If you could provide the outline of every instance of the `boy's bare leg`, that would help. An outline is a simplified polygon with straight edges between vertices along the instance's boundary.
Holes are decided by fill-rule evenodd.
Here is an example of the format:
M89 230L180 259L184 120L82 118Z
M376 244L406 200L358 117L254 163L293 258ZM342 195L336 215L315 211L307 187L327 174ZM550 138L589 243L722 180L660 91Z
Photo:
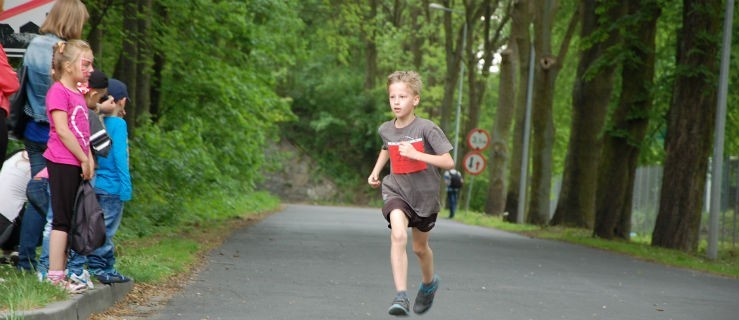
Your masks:
M429 240L430 232L423 232L413 227L412 235L413 239L413 252L417 255L422 273L422 282L428 284L433 280L434 272L433 253L429 245Z
M406 251L407 241L407 230L409 221L405 214L402 210L396 209L390 213L391 235L391 245L390 256L393 278L397 292L407 291L407 270L408 260Z

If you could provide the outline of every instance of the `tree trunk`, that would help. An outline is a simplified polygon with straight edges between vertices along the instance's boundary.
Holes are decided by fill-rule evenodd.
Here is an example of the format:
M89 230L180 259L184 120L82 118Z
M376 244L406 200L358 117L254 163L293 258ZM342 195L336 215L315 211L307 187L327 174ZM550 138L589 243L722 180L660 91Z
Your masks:
M539 225L545 225L549 219L549 215L552 168L552 158L554 134L554 126L552 113L554 89L556 79L558 72L561 67L556 58L552 53L551 42L553 19L559 6L556 0L536 0L535 5L536 11L534 20L535 44L535 49L537 53L537 63L535 64L534 91L532 110L532 163L531 194L529 202L529 213L526 218L528 223Z
M506 216L506 221L513 222L517 222L518 210L518 203L520 182L520 175L522 158L523 134L526 99L526 90L528 83L530 48L531 50L529 27L532 17L530 0L522 0L514 2L512 10L512 18L511 37L512 41L515 45L515 56L517 61L518 71L515 105L515 125L511 157L505 206ZM521 213L525 215L525 211Z
M454 103L454 95L456 84L459 74L459 68L457 62L457 56L454 44L454 36L452 24L452 13L443 12L443 25L445 37L445 51L446 69L444 83L444 88L441 109L441 119L440 126L443 131L450 137L454 134L453 125L451 124L452 112L456 107ZM458 41L457 49L461 49L461 41ZM444 1L443 5L448 6L448 1ZM461 36L456 38L461 40ZM453 146L455 141L451 141Z
M469 21L467 43L469 43L466 52L467 59L468 91L468 109L465 113L467 117L463 129L460 133L461 137L466 137L467 133L478 127L481 112L489 80L490 72L494 57L500 46L500 33L506 23L510 20L510 16L506 14L500 21L492 18L498 9L499 1L485 0L476 8L469 8L469 11L473 12L472 17ZM461 158L470 151L466 143L460 143L459 157ZM482 46L482 55L478 57L478 51L472 50ZM482 45L475 43L473 39L482 39ZM475 34L475 30L482 29L482 36ZM481 29L476 25L481 23Z
M423 52L425 38L421 36L421 34L414 32L410 33L411 50L413 59L412 58L413 65L416 70L420 70L422 67L424 51ZM423 12L421 8L427 8L429 6L424 2L421 7L417 6L411 6L411 23L413 27L413 30L417 30L421 29L427 20L423 20Z
M509 151L508 143L511 124L514 112L515 90L514 82L516 78L514 53L510 48L501 52L500 75L497 112L491 138L489 153L490 164L489 169L489 180L488 195L485 207L485 213L492 215L498 215L504 213L506 190L505 180L506 168L508 167Z
M152 0L139 0L138 30L137 45L138 50L137 66L136 93L135 100L136 114L140 115L149 114L150 110L151 98L150 92L151 86L151 72L152 58L150 40L154 37L150 34L151 28L151 20Z
M492 60L492 56L490 51L489 34L491 19L485 19L481 21L483 25L483 37L475 36L475 32L480 16L473 13L472 18L469 19L467 37L466 41L467 45L464 51L466 67L467 84L468 91L467 108L466 112L462 112L460 135L462 137L466 137L467 133L478 126L480 115L482 102L485 94L489 72L485 70ZM478 38L482 38L483 44L483 55L482 59L484 64L483 68L478 72L478 64L480 60L476 55L476 50L472 50L478 45L472 40ZM458 157L461 159L470 151L465 140L460 140L459 144ZM489 7L490 0L484 0L481 6ZM465 12L474 11L478 11L473 8L466 8Z
M103 33L100 25L112 4L112 0L107 0L105 1L100 1L94 4L89 4L87 7L89 11L90 18L87 24L89 29L87 40L95 56L101 57L103 56L102 47L102 41Z
M678 42L676 56L676 66L679 70L676 77L668 120L665 147L666 154L659 210L652 238L652 245L656 246L679 249L688 252L698 250L699 231L708 164L712 143L715 120L717 82L721 26L722 0L707 1L685 0L683 7L683 28L678 34Z
M631 228L633 190L640 149L647 131L652 103L651 91L655 69L655 46L656 24L661 12L657 0L628 0L627 5L628 15L633 18L627 28L631 30L640 30L640 32L625 34L624 45L626 55L635 57L624 62L622 69L622 90L618 105L612 117L612 126L605 135L603 152L601 158L597 190L594 236L607 239L617 238L628 239Z
M535 48L539 52L535 71L534 88L533 112L531 197L529 203L529 213L527 221L533 224L544 225L549 221L552 173L554 135L555 135L553 115L554 95L558 75L566 58L570 43L580 19L579 8L575 10L572 15L556 56L552 51L552 30L553 20L559 10L559 2L555 0L537 0L537 16L534 25L536 43Z
M615 63L598 63L603 59L612 60L608 53L620 40L618 29L612 26L623 14L624 8L613 1L583 0L582 5L583 11L580 38L584 41L590 40L600 40L581 52L573 93L573 112L571 132L560 194L557 208L550 224L578 227L592 227L595 208L595 201L599 158L602 148L600 136L604 125L607 108L613 88ZM599 39L592 36L597 31Z
M375 28L372 26L373 22L376 18L377 12L378 0L372 0L370 3L370 9L369 16L365 20L370 21L369 26L365 25L362 29L365 43L365 69L364 90L368 92L375 88L375 84L378 74L377 60L378 56L377 47L375 41Z
M136 82L138 70L136 60L138 53L136 37L138 36L138 20L136 17L138 13L137 1L126 2L124 10L123 29L126 31L121 39L122 43L122 47L113 77L127 84L129 97L136 97ZM129 136L133 138L137 125L137 121L138 115L134 106L137 101L133 101L127 107L127 114L126 114Z
M152 122L158 122L161 99L161 85L162 73L165 66L165 57L164 53L154 47L151 83L150 106L149 110L150 110ZM158 3L154 3L152 9L152 14L162 21L166 21L168 20L166 9Z

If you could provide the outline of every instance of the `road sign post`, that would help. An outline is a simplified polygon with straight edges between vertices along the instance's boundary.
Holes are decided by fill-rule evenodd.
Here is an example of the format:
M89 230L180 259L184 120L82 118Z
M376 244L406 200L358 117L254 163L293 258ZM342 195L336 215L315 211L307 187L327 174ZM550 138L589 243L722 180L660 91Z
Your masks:
M468 133L466 138L467 144L471 152L464 157L463 163L465 171L470 174L469 185L466 200L465 212L469 211L469 205L472 193L474 182L474 176L481 174L486 167L486 160L480 152L481 152L488 148L491 139L489 134L486 130L475 128Z

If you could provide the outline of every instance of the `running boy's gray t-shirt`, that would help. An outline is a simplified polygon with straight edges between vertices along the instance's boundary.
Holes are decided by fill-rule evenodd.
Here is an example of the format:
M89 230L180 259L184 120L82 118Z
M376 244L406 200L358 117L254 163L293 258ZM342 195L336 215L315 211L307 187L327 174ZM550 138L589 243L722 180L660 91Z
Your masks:
M401 142L408 141L418 150L428 154L439 155L452 151L452 146L443 132L437 125L428 120L416 117L410 124L403 128L395 128L395 119L384 123L377 129L383 141L383 149L388 150L390 157L391 173L383 178L382 189L382 195L385 202L393 198L400 198L407 202L420 217L428 217L440 211L439 193L440 183L440 174L438 168L421 161L413 160L399 155L398 146Z

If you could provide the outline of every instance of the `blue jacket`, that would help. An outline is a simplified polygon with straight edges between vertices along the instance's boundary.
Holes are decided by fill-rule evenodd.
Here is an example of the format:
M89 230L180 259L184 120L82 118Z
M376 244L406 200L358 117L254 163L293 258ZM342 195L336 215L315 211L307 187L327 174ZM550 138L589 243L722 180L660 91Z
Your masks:
M28 79L27 90L27 94L30 107L26 109L26 113L38 122L49 122L46 112L45 99L47 91L53 83L51 73L53 54L53 46L61 39L52 34L43 34L32 39L27 48L23 60L23 65L28 67L27 74Z
M34 122L29 122L25 130L24 135L29 140L40 143L44 143L48 140L49 130L49 120L47 116L45 102L46 93L53 83L51 73L53 54L53 46L61 39L52 34L43 34L32 39L27 48L23 60L23 65L28 67L27 72L27 77L26 92L28 100L28 104L25 109L26 114L32 118Z
M107 158L97 157L98 165L94 182L94 185L97 193L103 193L119 195L121 201L127 201L132 199L132 186L129 168L129 156L127 138L128 140L127 125L125 120L119 117L105 117L104 122L106 129L112 140L112 148Z

